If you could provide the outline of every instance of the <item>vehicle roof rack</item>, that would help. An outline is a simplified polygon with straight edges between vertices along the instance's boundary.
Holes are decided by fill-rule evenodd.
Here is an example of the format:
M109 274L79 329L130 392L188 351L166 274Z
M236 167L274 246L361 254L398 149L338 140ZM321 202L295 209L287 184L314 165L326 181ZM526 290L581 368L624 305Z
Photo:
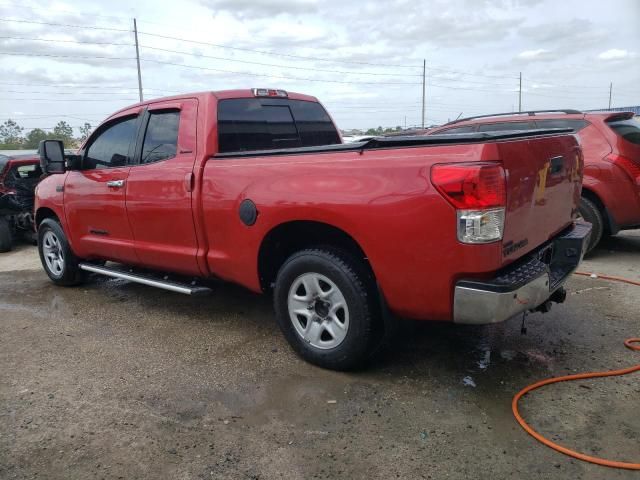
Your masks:
M582 111L570 109L553 109L549 110L537 110L517 112L508 112L502 113L481 115L463 118L454 120L447 123L444 125L449 125L465 121L477 119L482 118L486 118L503 116L522 115L535 116L536 114L549 113L581 114L583 113Z

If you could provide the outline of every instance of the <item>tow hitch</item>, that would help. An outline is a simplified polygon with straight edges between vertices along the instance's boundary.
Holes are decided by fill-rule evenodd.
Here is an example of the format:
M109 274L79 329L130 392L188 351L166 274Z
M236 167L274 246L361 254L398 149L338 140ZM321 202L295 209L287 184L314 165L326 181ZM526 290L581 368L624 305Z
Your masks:
M555 291L548 299L533 310L535 312L548 313L551 309L552 303L563 303L566 299L567 295L566 291L564 287L561 287Z

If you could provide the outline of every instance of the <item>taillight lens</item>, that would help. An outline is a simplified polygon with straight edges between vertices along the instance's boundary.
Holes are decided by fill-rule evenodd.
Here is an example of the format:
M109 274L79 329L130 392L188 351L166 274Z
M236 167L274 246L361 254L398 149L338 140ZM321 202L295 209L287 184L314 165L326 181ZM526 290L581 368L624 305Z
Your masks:
M433 165L431 172L431 181L436 188L443 196L457 211L457 239L464 243L487 243L499 240L503 238L506 200L505 172L502 165L494 163L458 163Z
M619 167L638 185L640 185L640 165L632 160L628 158L621 155L613 154L609 154L606 159Z
M506 203L505 174L501 164L473 164L441 164L433 166L431 172L431 180L440 193L457 209L481 209L495 207L504 207Z

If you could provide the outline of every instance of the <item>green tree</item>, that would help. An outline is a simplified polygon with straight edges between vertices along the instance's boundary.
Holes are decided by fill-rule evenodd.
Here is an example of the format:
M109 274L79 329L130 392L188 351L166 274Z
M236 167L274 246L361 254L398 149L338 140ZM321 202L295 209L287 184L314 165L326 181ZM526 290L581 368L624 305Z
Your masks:
M22 136L23 128L18 125L15 121L8 119L0 126L0 147L7 149L18 149L22 147L23 140Z
M37 128L32 130L25 136L25 140L23 145L25 149L37 149L39 145L40 141L48 139L51 135L43 130Z
M73 129L68 123L64 121L60 121L55 126L52 133L51 138L64 141L65 145L70 145L74 143Z
M89 136L92 131L92 127L90 123L85 122L84 125L79 128L80 133L80 137L78 139L78 143L83 143Z

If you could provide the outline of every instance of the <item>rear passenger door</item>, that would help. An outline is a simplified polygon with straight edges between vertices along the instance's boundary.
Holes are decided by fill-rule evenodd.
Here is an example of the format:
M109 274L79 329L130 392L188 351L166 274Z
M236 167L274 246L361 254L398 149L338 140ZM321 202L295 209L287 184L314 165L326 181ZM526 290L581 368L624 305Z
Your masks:
M131 167L127 181L126 198L127 213L131 225L137 256L144 266L191 275L201 275L196 258L198 244L192 210L192 195L195 188L193 170L196 152L197 99L183 99L176 103L164 102L150 105L144 115L139 133L134 163Z

